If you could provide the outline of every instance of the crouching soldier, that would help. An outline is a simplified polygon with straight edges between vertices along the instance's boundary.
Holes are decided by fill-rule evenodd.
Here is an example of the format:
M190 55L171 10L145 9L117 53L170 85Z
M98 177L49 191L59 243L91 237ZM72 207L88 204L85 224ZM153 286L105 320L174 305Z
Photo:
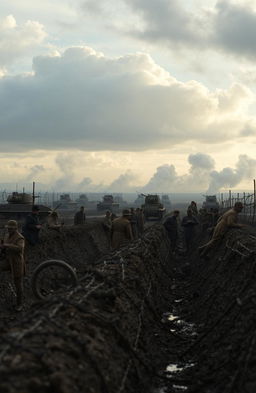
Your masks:
M16 220L9 220L6 226L8 233L5 237L2 244L0 246L1 251L5 253L5 260L1 263L0 267L0 271L10 270L14 284L16 292L17 299L16 306L16 311L21 311L23 302L23 288L24 266L24 252L25 240L23 236L18 232L18 226Z

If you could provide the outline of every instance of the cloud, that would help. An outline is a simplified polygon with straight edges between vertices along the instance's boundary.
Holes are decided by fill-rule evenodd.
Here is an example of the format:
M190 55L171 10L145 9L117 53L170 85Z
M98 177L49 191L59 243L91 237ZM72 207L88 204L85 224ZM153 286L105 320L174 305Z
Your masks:
M77 47L66 50L62 55L35 57L33 66L35 74L4 77L0 80L0 123L1 149L7 151L23 151L41 148L45 149L58 150L77 148L83 150L124 150L135 151L161 148L189 141L208 143L224 142L237 137L248 122L247 111L254 98L251 91L242 84L233 84L227 89L209 90L203 85L195 81L184 83L180 82L153 61L149 55L140 53L113 58L108 57L87 47Z
M38 175L45 171L45 169L43 165L35 165L31 167L30 170L29 174L26 177L24 181L31 181L35 179Z
M238 185L242 180L247 179L251 179L255 176L256 164L256 160L251 158L246 155L240 155L235 169L229 167L225 168L218 172L213 170L210 174L210 182L208 190L208 193L215 193L222 188L232 188Z
M38 45L42 44L47 35L48 34L44 31L44 27L38 22L29 20L22 25L18 25L15 19L12 15L10 15L0 20L0 67L3 68L10 65L15 61L27 55L31 55L33 51Z
M135 190L134 183L135 182L137 178L135 174L134 174L130 171L128 171L124 174L122 174L109 185L108 187L111 192L120 192L120 190L133 191Z
M255 176L256 164L256 160L251 158L246 155L240 155L235 168L226 167L219 171L214 170L215 163L212 157L203 153L198 153L189 156L188 159L190 166L188 173L180 176L177 174L174 166L166 164L159 167L149 181L143 188L143 192L164 192L168 193L181 192L205 192L213 194L224 188L232 188L239 185L244 180L250 180Z
M181 49L226 52L235 56L247 58L250 60L255 59L256 45L254 38L256 33L256 12L252 2L246 1L237 1L221 0L217 1L215 5L207 6L204 2L200 7L176 0L118 0L97 0L97 8L93 5L92 0L84 0L82 3L82 8L87 15L88 11L96 16L102 15L103 20L108 22L103 22L111 29L116 29L120 33L157 45L161 44L166 46L173 50ZM119 8L126 7L126 12L122 14L118 13L115 18L112 9L117 2ZM122 23L118 22L121 18Z

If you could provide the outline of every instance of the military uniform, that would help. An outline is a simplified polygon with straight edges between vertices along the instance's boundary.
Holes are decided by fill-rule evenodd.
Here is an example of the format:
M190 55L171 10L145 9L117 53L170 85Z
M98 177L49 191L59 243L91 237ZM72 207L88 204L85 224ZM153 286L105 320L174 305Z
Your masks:
M16 291L17 297L17 304L19 307L22 303L23 291L23 278L25 269L24 256L25 238L17 231L11 234L7 234L5 237L3 246L5 251L6 258L0 265L0 270L4 271L5 270L11 270L11 272Z
M74 225L84 225L85 223L86 218L85 214L83 210L79 210L81 211L76 212L74 218Z
M201 255L205 255L210 249L222 239L229 228L236 227L241 227L241 225L237 224L238 218L238 212L234 209L232 208L226 212L219 218L216 226L213 233L212 239L207 243L199 248L200 253Z
M111 238L112 248L114 249L118 248L123 244L133 239L131 224L128 218L124 216L117 218L113 221L112 226L111 232L112 234L112 240Z

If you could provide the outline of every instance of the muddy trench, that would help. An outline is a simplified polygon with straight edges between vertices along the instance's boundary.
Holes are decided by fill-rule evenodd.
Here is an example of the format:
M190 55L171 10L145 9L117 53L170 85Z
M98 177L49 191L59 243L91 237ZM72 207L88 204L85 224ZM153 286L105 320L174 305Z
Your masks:
M140 393L197 392L256 392L255 370L256 364L255 304L256 300L255 267L256 237L254 229L232 230L208 260L200 260L196 250L198 242L203 242L205 234L199 234L194 249L189 255L172 255L169 251L169 243L162 225L156 224L147 229L142 237L121 249L119 257L114 257L108 250L108 238L100 222L92 221L83 228L64 227L61 233L46 231L42 233L41 244L29 250L29 267L25 282L26 300L24 311L17 314L12 311L13 293L6 274L0 284L0 308L1 312L0 329L0 391L29 393L36 392ZM79 285L67 293L61 293L45 301L36 301L29 286L32 270L42 261L51 258L63 259L76 268L79 278Z

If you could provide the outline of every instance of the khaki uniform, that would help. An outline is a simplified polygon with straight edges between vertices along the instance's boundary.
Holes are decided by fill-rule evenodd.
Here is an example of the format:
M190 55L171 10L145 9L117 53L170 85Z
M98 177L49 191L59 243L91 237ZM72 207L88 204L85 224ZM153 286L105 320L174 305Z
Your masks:
M60 229L60 225L58 220L58 216L50 214L47 218L47 227L50 229Z
M25 239L17 230L15 233L6 235L4 241L6 253L6 259L0 265L0 270L11 270L12 276L16 290L17 296L17 302L18 304L22 302L23 290L23 278L25 269L24 256Z
M237 224L238 218L238 212L237 212L232 208L223 214L219 219L213 233L212 239L207 243L203 246L198 249L202 251L202 254L206 254L209 249L210 249L223 238L228 229L234 227L240 227L240 224Z
M119 217L113 221L112 226L111 233L112 231L112 248L114 249L118 248L123 244L133 239L131 224L129 220L125 217Z

